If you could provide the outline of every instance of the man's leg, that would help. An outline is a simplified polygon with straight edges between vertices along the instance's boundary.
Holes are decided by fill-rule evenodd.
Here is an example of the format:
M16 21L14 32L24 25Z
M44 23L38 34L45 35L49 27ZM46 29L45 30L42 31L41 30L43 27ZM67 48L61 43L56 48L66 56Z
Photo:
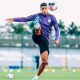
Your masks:
M42 62L40 66L36 75L32 80L38 80L39 75L40 76L44 69L48 60L48 51L47 50L42 53L41 54L41 58ZM35 34L37 35L41 35L41 28L37 29L35 29Z
M47 50L42 53L41 54L41 58L42 62L38 71L37 76L41 76L40 75L43 71L45 67L46 63L47 65L48 55L48 51ZM37 29L35 31L36 35L41 35L41 28Z
M35 32L36 36L41 35L41 27L37 28L39 29L35 29Z
M47 63L48 59L48 51L44 51L41 55L41 58L42 62L37 73L37 76L40 76L44 69Z
M43 71L45 67L48 60L48 51L44 51L41 55L41 58L42 62L39 68L37 73L33 79L31 80L38 80L39 77Z

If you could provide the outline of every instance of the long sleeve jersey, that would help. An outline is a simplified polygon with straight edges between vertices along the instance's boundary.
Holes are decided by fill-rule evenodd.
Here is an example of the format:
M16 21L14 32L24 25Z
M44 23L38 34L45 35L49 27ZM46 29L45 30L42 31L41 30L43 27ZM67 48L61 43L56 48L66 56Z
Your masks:
M37 16L39 17L39 23L41 27L43 37L44 36L49 42L49 35L51 31L51 27L53 26L55 31L55 40L59 40L59 34L60 36L59 31L59 29L57 21L55 17L54 16L54 15L48 13L47 15L40 13L32 15L31 15L27 17L23 17L13 18L13 21L17 22L21 22L34 21Z

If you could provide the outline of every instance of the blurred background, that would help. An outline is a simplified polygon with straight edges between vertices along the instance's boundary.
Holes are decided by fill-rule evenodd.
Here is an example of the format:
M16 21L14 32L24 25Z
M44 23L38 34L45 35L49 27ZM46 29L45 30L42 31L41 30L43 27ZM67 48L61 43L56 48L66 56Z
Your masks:
M40 11L39 8L40 3L42 3L43 1L41 0L36 1L30 0L27 4L26 0L21 0L19 3L19 0L6 0L6 3L4 3L4 0L2 1L0 1L1 3L0 8L2 8L3 7L2 11L0 13L1 20L0 29L0 80L6 80L7 78L7 74L13 74L14 77L13 80L31 80L31 79L35 74L36 71L39 66L38 64L40 64L39 49L37 45L32 41L32 32L34 24L32 21L24 23L15 22L11 23L8 23L3 20L7 18L8 17L20 17L27 16L32 14L36 14L33 12L37 12L36 13ZM57 18L60 31L60 45L57 47L56 48L53 42L53 41L55 37L55 34L53 38L50 36L50 46L49 44L50 49L50 53L48 63L42 76L41 75L41 80L54 80L52 79L59 80L69 80L67 79L71 78L71 80L79 80L80 68L80 23L79 16L80 10L76 10L79 8L79 0L73 0L75 1L69 0L64 0L66 1L60 0L61 1L55 0L44 0L44 2L45 2L50 3L55 3L58 8L56 11L48 11L51 13L57 17L55 18ZM49 75L47 79L45 78L47 72ZM5 9L3 6L3 4L5 4ZM55 33L54 31L53 33Z

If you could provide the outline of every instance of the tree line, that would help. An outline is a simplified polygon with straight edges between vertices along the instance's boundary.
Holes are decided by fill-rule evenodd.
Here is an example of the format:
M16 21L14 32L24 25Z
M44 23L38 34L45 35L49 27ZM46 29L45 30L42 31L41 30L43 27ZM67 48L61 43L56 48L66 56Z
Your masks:
M66 26L62 20L59 20L58 25L59 25L60 33L61 36L67 35L71 35L72 37L72 35L76 36L80 36L80 26L78 26L74 23L76 22L72 22L69 26ZM24 32L28 32L26 33L31 34L31 30L30 32L31 29L32 31L34 24L31 20L31 22L23 23L16 23L18 24L11 23L7 23L3 26L7 27L7 26L14 29L14 31L13 32L18 34Z

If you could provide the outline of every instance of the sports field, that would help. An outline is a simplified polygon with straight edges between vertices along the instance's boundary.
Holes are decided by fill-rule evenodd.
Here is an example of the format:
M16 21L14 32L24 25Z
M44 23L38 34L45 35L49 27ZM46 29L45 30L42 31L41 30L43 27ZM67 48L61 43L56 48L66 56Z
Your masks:
M67 70L60 68L58 69L53 69L49 71L45 70L42 75L41 74L40 80L80 80L80 70L78 69L73 69ZM14 77L12 80L31 80L35 74L37 72L33 70L29 70L25 68L23 69L19 70L21 69L12 70L4 69L5 70L0 70L0 80L9 80L7 78L7 74L11 73L12 75L13 73Z

